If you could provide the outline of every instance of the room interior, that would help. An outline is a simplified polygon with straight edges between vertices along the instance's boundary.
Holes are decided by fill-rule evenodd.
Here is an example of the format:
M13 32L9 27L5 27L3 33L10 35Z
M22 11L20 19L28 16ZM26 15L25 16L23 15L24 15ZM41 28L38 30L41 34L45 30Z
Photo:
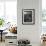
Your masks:
M0 0L0 46L46 46L46 0Z

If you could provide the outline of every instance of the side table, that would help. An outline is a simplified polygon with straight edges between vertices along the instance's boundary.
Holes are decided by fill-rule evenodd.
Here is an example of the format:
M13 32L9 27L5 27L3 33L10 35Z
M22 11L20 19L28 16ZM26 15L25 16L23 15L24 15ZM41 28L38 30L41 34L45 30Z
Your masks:
M1 34L1 43L2 41L2 34L3 30L0 30Z

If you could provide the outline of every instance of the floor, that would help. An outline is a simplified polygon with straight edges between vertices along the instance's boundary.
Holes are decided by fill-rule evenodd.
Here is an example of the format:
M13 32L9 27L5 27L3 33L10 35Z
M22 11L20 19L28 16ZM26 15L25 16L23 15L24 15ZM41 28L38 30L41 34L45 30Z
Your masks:
M3 41L4 42L0 42L0 46L5 46L5 42Z
M33 46L46 46L46 43L41 45L35 44L31 45ZM0 40L0 46L5 46L5 42L3 41L2 43Z

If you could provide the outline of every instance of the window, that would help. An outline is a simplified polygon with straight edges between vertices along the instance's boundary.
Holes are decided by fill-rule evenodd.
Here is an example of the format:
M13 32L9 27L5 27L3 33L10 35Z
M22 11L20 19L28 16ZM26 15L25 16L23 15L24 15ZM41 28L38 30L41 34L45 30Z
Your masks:
M46 0L42 0L42 25L45 26L46 26Z
M4 2L1 2L0 0L0 17L4 16Z
M8 22L9 20L9 22L17 24L17 1L6 1L5 8L6 6L6 16Z
M0 17L5 19L6 23L9 22L13 24L16 24L17 26L17 0L11 1L12 0L8 1L10 0L6 0L4 1L0 1Z
M46 0L42 0L42 32L45 33L46 33Z

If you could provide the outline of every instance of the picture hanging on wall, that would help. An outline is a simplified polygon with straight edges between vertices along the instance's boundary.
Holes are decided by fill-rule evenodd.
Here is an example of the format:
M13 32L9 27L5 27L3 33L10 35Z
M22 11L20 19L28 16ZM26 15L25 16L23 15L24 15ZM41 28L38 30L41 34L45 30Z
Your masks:
M27 25L31 25L35 24L35 9L22 9L22 24Z

